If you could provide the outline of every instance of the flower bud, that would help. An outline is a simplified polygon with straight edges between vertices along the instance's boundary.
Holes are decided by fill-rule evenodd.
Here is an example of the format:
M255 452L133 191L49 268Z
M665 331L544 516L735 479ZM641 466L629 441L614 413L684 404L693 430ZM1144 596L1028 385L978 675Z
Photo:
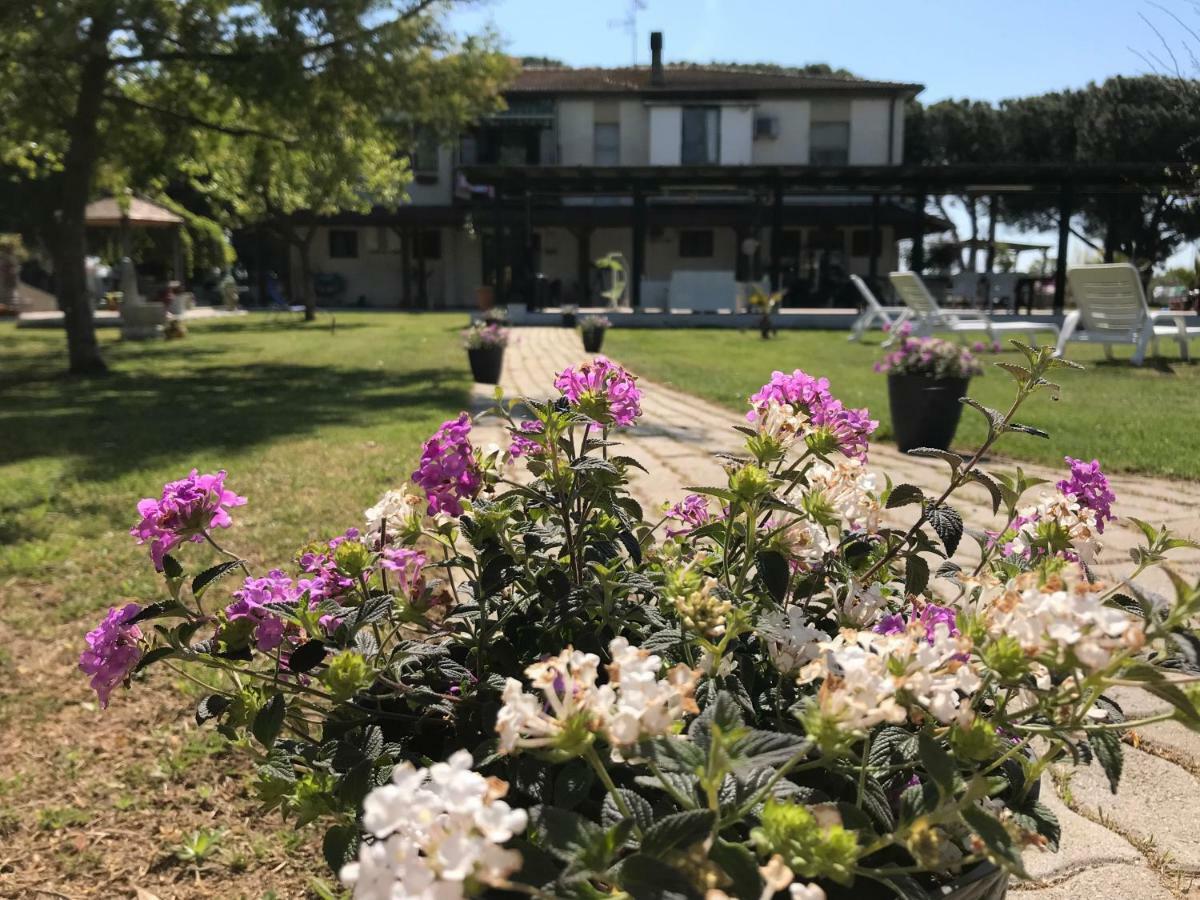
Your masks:
M730 487L740 500L748 503L756 501L767 491L769 484L769 475L764 469L755 465L747 465L733 473L730 478Z
M348 650L338 653L331 661L321 679L337 701L344 701L370 686L373 680L373 673L365 658L358 652Z

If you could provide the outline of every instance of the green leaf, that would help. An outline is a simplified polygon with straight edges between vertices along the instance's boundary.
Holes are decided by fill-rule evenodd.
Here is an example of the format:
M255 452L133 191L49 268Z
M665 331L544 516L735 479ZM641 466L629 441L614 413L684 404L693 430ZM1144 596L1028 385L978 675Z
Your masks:
M360 840L360 835L357 827L352 825L334 825L327 830L322 841L322 851L325 862L334 873L338 873L345 864L352 861L357 857Z
M219 717L229 706L231 701L222 694L212 694L202 699L197 706L195 717L196 724L200 725L209 720Z
M288 668L291 672L299 674L308 672L323 661L326 654L326 648L322 640L310 640L301 645L291 653L288 659Z
M203 571L193 578L191 585L192 594L198 600L202 597L207 588L230 572L242 565L242 560L230 560L218 564Z
M1116 795L1123 768L1123 746L1117 733L1110 731L1098 731L1089 733L1088 740L1100 764L1108 779L1111 792Z
M635 792L626 788L618 788L617 792L629 810L635 824L643 831L649 828L654 824L655 816L653 808L647 800ZM609 827L624 819L625 815L620 811L611 795L606 795L602 807L602 821L605 827Z
M755 855L743 844L730 842L718 839L710 849L709 858L719 866L733 883L733 896L739 897L754 898L761 896L764 886Z
M1004 421L1004 414L995 409L988 407L969 397L962 397L959 401L978 411L988 420L989 430L989 437L993 436L1003 425Z
M286 708L286 702L282 694L276 691L256 715L252 725L252 733L259 742L269 749L273 746L282 729Z
M989 855L997 864L1010 871L1023 875L1024 871L1020 849L1015 846L1008 831L1000 821L976 806L967 806L962 812L963 819L967 824L981 839L989 851Z
M919 457L940 459L946 462L951 468L952 472L957 472L958 468L963 464L964 460L960 455L951 451L936 448L922 447L906 450L908 455Z
M954 556L963 534L963 521L960 514L950 506L944 504L936 507L930 505L926 507L925 516L927 520L943 542L948 556Z
M1018 384L1025 384L1032 376L1031 372L1028 368L1013 363L1003 362L996 362L995 366L1002 369L1012 376Z
M1058 852L1061 835L1061 824L1053 811L1038 801L1033 801L1019 809L1013 809L1012 813L1016 821L1023 827L1038 834L1047 840L1047 849L1053 852Z
M591 767L581 760L574 760L560 769L555 781L554 794L554 806L571 811L587 798L589 792L595 781L595 775Z
M957 768L953 760L929 731L923 729L918 736L918 755L922 766L936 785L943 796L948 799L954 795L957 772Z
M915 503L923 502L924 494L920 488L912 484L902 483L892 488L888 495L886 503L886 508L896 508Z
M988 492L992 501L992 509L993 515L997 513L1005 498L1004 492L1000 484L990 476L978 469L974 469L970 472L969 479L983 486Z
M540 837L539 844L565 862L578 864L582 863L588 868L605 868L608 862L602 858L606 851L605 831L597 824L576 813L551 806L542 805L534 808L532 817L535 829Z
M1042 438L1049 439L1049 434L1045 431L1034 426L1013 422L1006 427L1006 431L1023 433Z
M678 870L658 859L639 853L627 857L609 871L607 877L611 879L636 900L697 900L701 896L690 879Z
M669 815L659 820L650 828L645 831L641 843L641 851L644 855L661 857L669 851L678 848L683 849L702 840L708 836L715 819L715 814L710 810L690 810Z
M906 595L920 595L925 591L929 581L930 573L928 564L918 553L912 553L906 557L905 582L904 590Z
M775 602L781 604L785 601L790 580L790 570L787 561L783 555L775 551L764 551L757 554L756 559L758 573Z
M188 611L183 605L172 599L155 603L145 607L125 623L130 625L168 615L188 615Z
M724 488L709 486L689 486L684 488L684 491L708 496L712 496L725 501L727 503L734 503L737 499L737 495L731 490Z
M184 570L180 563L170 554L165 554L163 560L163 573L166 578L171 579L181 579L184 575Z
M143 655L139 660L133 670L134 674L141 671L158 661L172 656L176 651L170 647L156 647Z

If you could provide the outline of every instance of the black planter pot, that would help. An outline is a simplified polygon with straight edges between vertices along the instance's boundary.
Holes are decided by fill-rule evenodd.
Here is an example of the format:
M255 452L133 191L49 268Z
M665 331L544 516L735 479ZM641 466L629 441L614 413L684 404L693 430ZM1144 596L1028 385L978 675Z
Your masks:
M577 317L575 312L562 312L562 326L568 328L575 328L577 323Z
M500 380L504 354L504 347L493 347L489 348L468 349L467 352L473 377L477 383L490 384L498 384Z
M919 447L948 449L954 437L962 412L962 405L958 399L966 395L970 378L935 379L918 375L888 375L889 403L894 434L900 450L905 451Z
M600 352L605 336L606 329L602 328L581 330L582 341L585 351L592 353L596 353Z

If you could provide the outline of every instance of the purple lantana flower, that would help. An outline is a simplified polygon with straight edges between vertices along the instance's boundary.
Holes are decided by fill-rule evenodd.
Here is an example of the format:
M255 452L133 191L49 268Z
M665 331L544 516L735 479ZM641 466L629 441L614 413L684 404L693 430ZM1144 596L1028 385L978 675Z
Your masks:
M599 355L592 362L564 370L557 375L554 384L572 406L601 425L631 426L642 413L640 402L642 394L636 383L636 377L619 365Z
M165 484L160 499L146 498L138 503L137 509L142 518L130 531L140 544L151 542L151 557L157 571L163 571L163 558L175 547L187 541L203 542L205 531L215 528L228 528L233 524L227 508L244 505L247 500L224 487L226 473L223 469L215 474L200 475L194 468L186 478Z
M945 607L930 603L925 605L917 615L907 617L898 613L885 616L872 629L877 633L887 635L904 633L913 622L919 622L924 628L927 640L932 643L935 639L938 625L945 625L950 637L957 636L959 633L956 622L956 612L953 608Z
M524 456L537 455L543 450L542 444L538 440L526 435L539 435L543 433L545 427L541 421L532 419L522 421L518 427L519 431L512 432L512 441L508 453L509 459L516 459Z
M474 497L479 490L482 483L473 447L470 442L471 418L464 411L455 419L447 420L423 446L418 469L412 474L412 480L426 491L430 513L444 512L452 516L462 515L462 501Z
M424 587L422 571L428 560L424 553L408 548L390 548L383 549L379 566L395 574L399 587L403 594L411 599L417 596Z
M1070 457L1064 457L1070 469L1070 478L1059 481L1055 486L1063 495L1074 498L1076 502L1094 511L1096 515L1096 528L1098 532L1103 533L1105 522L1116 520L1111 511L1111 505L1116 499L1107 478L1101 470L1099 460L1093 460L1089 463Z
M267 653L275 649L282 643L286 623L266 604L294 604L301 593L291 578L276 568L261 578L247 577L242 588L233 594L235 602L226 607L225 614L228 621L248 620L254 623L253 638L258 649Z
M667 518L681 523L682 527L667 526L666 533L668 537L672 537L689 534L694 530L708 524L712 518L707 499L703 496L696 494L689 494L681 501L672 506L668 511Z
M849 409L830 393L828 379L811 376L797 368L790 374L779 371L773 372L771 380L750 398L751 411L747 415L747 421L754 422L762 420L772 406L789 406L794 414L807 421L808 434L824 435L830 437L843 455L866 462L869 436L878 426L878 422L871 419L866 409Z
M96 692L102 707L106 708L112 691L129 676L143 655L143 649L140 643L143 636L138 626L129 622L143 609L137 603L130 603L122 608L110 608L106 616L96 629L85 635L88 647L80 656L79 667L85 674L92 676L91 685Z

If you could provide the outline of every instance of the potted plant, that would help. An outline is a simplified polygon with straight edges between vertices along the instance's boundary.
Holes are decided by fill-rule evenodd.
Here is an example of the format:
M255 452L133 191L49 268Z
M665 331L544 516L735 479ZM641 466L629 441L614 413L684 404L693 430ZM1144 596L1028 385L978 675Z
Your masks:
M583 345L585 350L590 353L598 353L601 349L606 331L611 325L611 321L604 315L589 315L581 318L579 326Z
M578 306L575 304L564 304L561 308L561 314L562 326L566 328L575 328L577 324L577 316Z
M493 325L509 326L511 322L509 310L507 306L498 306L490 308L486 311L483 317L483 323Z
M499 384L503 363L504 352L509 339L510 329L497 324L475 322L461 332L462 342L467 352L472 374L476 383L491 384Z
M1117 790L1126 732L1167 717L1200 729L1200 697L1188 683L1200 589L1176 578L1176 597L1145 602L1133 579L1189 543L1143 521L1132 576L1097 585L1087 571L1116 500L1098 462L1073 461L1055 485L978 467L999 438L1021 438L1023 408L1068 362L1026 347L1006 413L987 413L987 437L968 459L945 451L947 485L936 493L875 475L866 466L874 420L836 399L826 379L778 371L750 400L741 455L727 457L727 476L646 520L628 490L636 460L613 446L640 419L642 391L636 377L603 357L558 373L554 400L498 401L493 411L510 434L509 446L477 446L467 412L446 421L425 444L407 488L389 491L349 527L307 547L294 564L256 572L229 532L243 503L224 473L192 473L139 503L132 533L162 576L160 595L112 608L88 638L80 663L105 707L136 672L159 665L209 686L194 715L255 756L255 788L267 808L324 828L323 856L357 897L615 897L1000 900L1028 854L1056 849L1061 827L1036 791L1050 765L1097 764ZM978 483L992 492L998 527L961 569L954 563L965 528L952 504L962 486ZM1126 717L1105 692L1143 688L1171 705L1170 713ZM884 525L882 509L912 510L908 528ZM927 556L943 556L935 589Z
M889 402L893 431L899 448L904 451L925 447L947 451L954 437L963 409L960 399L966 396L971 377L982 373L982 366L970 351L952 342L934 337L912 338L909 325L901 325L900 346L875 364L875 371L887 374Z
M756 284L747 298L747 305L749 310L756 313L760 316L759 327L762 338L767 339L776 334L778 329L774 325L772 315L780 306L782 299L782 292L767 292L760 286Z

